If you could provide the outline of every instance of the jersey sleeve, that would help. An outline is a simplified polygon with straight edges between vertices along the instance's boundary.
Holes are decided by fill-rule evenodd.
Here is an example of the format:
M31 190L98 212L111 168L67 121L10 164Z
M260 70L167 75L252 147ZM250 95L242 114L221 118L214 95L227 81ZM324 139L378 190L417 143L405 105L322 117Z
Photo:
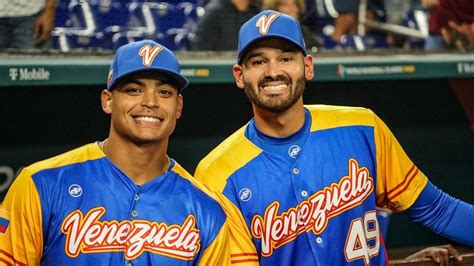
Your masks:
M217 184L205 182L213 179L207 179L208 170L213 170L206 167L206 168L199 167L196 171L196 177L200 178L201 183L209 190L222 207L227 217L227 225L229 229L229 239L228 237L232 265L242 266L253 265L259 265L259 259L249 231L242 215L238 208L222 193L222 186L215 187Z
M374 114L375 125L374 134L376 149L377 173L376 188L377 206L387 208L397 212L406 210L413 204L420 194L428 181L427 177L422 173L410 159L405 152L393 134L383 121Z
M39 265L41 259L43 247L42 221L41 206L38 193L35 185L27 169L24 169L11 186L3 202L0 211L0 261L6 262L6 265Z
M259 265L259 259L249 231L242 215L236 206L222 194L220 193L216 196L221 206L222 206L227 217L227 222L229 229L229 237L231 261L231 265L242 266Z
M229 237L229 229L226 221L221 228L219 232L213 241L206 249L203 253L203 255L198 265L230 265Z

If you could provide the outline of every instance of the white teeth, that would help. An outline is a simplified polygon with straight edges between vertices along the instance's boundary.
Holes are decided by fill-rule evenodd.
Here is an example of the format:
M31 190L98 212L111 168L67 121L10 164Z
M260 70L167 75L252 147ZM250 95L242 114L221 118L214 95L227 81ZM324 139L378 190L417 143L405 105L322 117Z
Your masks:
M265 86L262 88L266 91L281 91L287 88L287 85L285 84L282 84L273 86L269 85Z
M140 121L149 122L154 122L156 123L161 121L160 119L153 117L149 117L139 116L141 117L136 117L135 119Z

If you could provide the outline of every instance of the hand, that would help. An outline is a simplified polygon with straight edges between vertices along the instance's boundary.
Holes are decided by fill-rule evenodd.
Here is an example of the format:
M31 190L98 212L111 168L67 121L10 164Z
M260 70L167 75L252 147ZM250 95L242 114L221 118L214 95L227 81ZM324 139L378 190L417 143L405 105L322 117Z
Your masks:
M406 259L411 259L430 258L434 261L440 265L444 266L445 265L449 265L450 257L451 256L453 256L458 262L462 261L462 257L458 251L455 248L448 244L449 245L446 245L430 247L423 249L407 257Z
M449 45L453 46L459 50L464 51L468 49L474 48L474 23L465 23L459 24L453 21L448 21L448 28L444 27L441 29L441 33L445 42Z
M41 44L48 40L51 36L51 32L54 26L55 12L48 9L46 9L36 22L34 30L34 34L33 38L35 39L36 44Z

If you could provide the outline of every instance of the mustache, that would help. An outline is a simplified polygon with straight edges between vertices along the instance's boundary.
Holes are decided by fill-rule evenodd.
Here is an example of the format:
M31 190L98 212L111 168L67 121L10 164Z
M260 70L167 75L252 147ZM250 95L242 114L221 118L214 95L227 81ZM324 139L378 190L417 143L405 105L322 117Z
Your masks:
M278 75L274 77L266 76L265 76L259 80L258 85L259 87L268 82L278 81L282 81L288 83L288 84L292 84L292 80L290 77L283 75Z

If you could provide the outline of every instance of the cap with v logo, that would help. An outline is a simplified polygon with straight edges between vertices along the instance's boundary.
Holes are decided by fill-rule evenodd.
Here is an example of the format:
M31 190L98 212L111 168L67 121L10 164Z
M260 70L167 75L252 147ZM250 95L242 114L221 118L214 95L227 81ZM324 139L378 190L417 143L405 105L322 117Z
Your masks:
M175 55L167 48L151 40L144 40L136 42L130 43L120 47L117 51L115 56L111 64L107 81L107 89L111 90L116 83L121 79L131 74L143 71L156 71L165 73L174 79L180 91L188 85L188 81L184 76L180 74L180 70L179 63Z
M275 37L284 39L293 43L299 47L306 56L307 53L299 22L292 17L276 11L270 10L266 10L261 12L242 25L239 32L238 41L238 55L237 62L240 64L247 49L254 43L259 40L266 38Z

